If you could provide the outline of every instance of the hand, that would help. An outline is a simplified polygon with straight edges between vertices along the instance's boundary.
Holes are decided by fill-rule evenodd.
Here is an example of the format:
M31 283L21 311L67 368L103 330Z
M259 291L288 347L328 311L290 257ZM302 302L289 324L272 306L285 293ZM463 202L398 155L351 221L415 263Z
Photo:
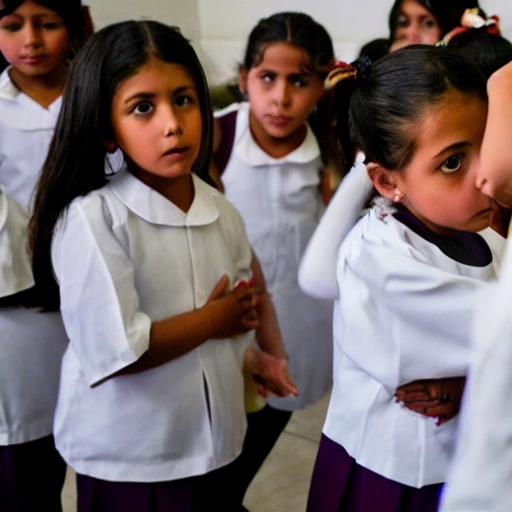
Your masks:
M396 401L400 402L407 408L415 412L428 417L432 417L437 419L436 423L438 426L451 419L459 412L462 396L466 379L465 377L452 377L448 378L419 380L400 386L395 393Z
M212 322L218 323L217 333L216 338L224 338L233 337L251 330L259 327L259 320L257 312L258 296L258 290L252 286L239 286L230 291L228 290L229 282L228 276L224 275L215 286L210 295L205 306L211 309L212 313Z
M288 374L288 362L286 358L279 358L253 347L248 347L244 355L244 364L251 374L256 384L259 394L264 397L268 396L269 392L277 396L282 397L290 395L298 396L299 392L296 386Z

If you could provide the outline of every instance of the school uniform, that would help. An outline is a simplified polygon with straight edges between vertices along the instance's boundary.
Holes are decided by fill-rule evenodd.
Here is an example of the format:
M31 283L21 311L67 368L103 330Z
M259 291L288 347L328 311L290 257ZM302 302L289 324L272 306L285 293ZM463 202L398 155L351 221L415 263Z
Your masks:
M250 106L248 102L233 105L218 113L219 117L233 110L237 110L236 129L232 153L221 176L226 196L235 206L243 217L251 244L258 257L276 310L284 344L289 358L289 372L300 391L299 397L288 396L284 398L270 397L267 402L274 408L287 411L305 408L316 402L330 390L332 365L332 301L318 300L307 295L299 288L297 277L299 263L305 248L324 210L319 190L322 163L318 143L309 125L306 137L301 145L285 157L277 160L264 152L253 139L249 125L249 112Z
M436 511L439 493L453 455L457 418L436 427L435 420L414 413L395 401L394 394L398 386L415 380L465 375L469 363L471 339L470 330L478 294L495 278L503 239L491 230L485 232L487 243L482 235L459 232L455 239L439 236L429 230L403 208L395 209L383 198L352 229L340 247L337 269L340 297L335 303L334 320L334 384L310 491L308 511L336 512L341 505L348 511L395 512L399 510L418 511Z
M50 507L55 511L60 510L60 491L64 480L65 465L55 450L52 435L52 424L57 395L61 358L68 342L58 313L45 313L19 306L13 297L31 288L34 284L29 256L26 249L26 232L28 217L24 209L6 195L0 186L0 303L0 330L2 334L0 338L0 482L0 509L12 511L33 510L38 504Z
M6 193L28 211L36 183L47 154L61 106L62 97L58 98L46 109L18 89L9 77L10 66L0 74L0 153L5 157L0 166L0 182L4 185Z
M455 458L449 473L440 508L441 512L509 512L512 501L512 488L510 484L512 473L512 447L511 442L512 422L510 416L512 405L512 326L509 300L512 281L512 251L509 243L498 280L480 296L477 305L473 332L474 350L461 410L460 427Z
M240 216L220 193L193 175L195 198L186 214L164 197L126 171L120 171L107 185L73 201L58 225L52 246L52 261L60 289L62 315L70 341L63 360L55 426L56 444L63 457L77 473L112 482L164 482L204 474L229 463L240 453L246 426L243 402L242 356L249 335L208 341L178 358L146 371L118 376L113 375L134 362L148 349L151 323L203 306L222 275L226 274L232 284L251 275L251 251Z

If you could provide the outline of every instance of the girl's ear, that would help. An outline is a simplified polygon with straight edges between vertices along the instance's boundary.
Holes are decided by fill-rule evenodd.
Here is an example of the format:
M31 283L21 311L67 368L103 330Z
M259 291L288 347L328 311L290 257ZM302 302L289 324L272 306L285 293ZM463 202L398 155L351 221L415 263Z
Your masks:
M374 187L381 196L394 201L397 196L400 192L396 178L397 176L396 171L391 171L376 163L372 162L367 164L367 173Z
M247 94L248 70L244 67L240 68L238 84L240 92L244 95Z

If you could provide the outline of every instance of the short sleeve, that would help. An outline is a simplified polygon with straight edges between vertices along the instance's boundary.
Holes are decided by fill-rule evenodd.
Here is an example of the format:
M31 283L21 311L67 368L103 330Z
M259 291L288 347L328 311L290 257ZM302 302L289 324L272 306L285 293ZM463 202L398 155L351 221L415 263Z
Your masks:
M59 284L62 316L72 349L75 353L88 382L92 386L134 362L148 349L151 324L150 318L139 310L139 301L134 282L134 270L131 262L122 246L114 235L112 224L106 204L101 196L93 195L76 200L71 204L67 212L58 225L52 246L52 258L55 275Z

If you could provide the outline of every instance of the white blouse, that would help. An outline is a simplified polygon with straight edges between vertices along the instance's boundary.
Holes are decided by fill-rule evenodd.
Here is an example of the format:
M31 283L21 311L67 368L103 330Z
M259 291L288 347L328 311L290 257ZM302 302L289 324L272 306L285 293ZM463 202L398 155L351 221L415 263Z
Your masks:
M67 463L77 472L105 480L146 482L172 480L205 473L228 463L240 453L246 428L243 399L242 357L246 336L208 341L178 358L148 371L107 378L137 360L148 348L151 323L203 306L216 284L225 273L231 281L250 278L251 251L240 216L221 194L194 176L195 197L187 214L126 171L120 171L106 186L74 201L59 225L52 248L54 270L60 285L62 317L71 343L63 359L60 390L55 423L56 444Z
M0 164L0 183L4 185L7 194L28 210L39 173L46 158L62 103L62 97L58 98L46 109L16 88L9 76L9 67L0 74L0 152L4 157Z
M379 207L374 207L357 223L340 247L337 272L340 296L335 305L334 322L335 355L334 362L334 386L324 428L324 434L344 447L359 464L387 478L416 488L445 481L448 467L452 457L457 419L452 420L438 427L434 421L406 409L395 401L394 392L398 386L419 379L466 375L470 355L471 325L477 296L496 275L497 259L484 266L475 266L461 263L448 256L434 243L430 242L391 215L380 218ZM499 252L504 240L488 230Z

